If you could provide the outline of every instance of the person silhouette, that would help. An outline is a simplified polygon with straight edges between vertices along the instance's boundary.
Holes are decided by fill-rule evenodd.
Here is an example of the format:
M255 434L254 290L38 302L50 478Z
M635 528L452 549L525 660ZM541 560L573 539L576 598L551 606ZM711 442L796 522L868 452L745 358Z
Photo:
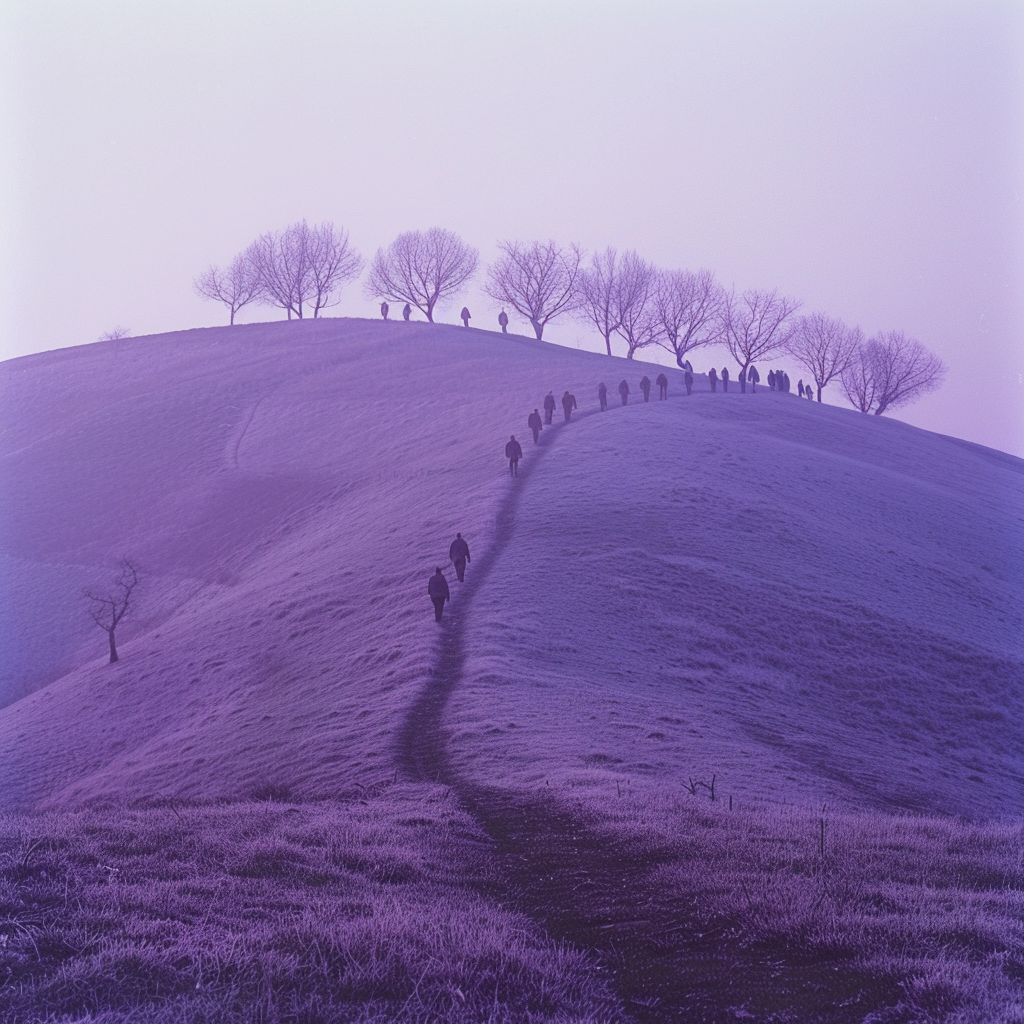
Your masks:
M804 396L804 387L802 379L798 379L798 396L803 399Z
M572 410L578 407L575 397L567 390L563 394L561 401L564 413L565 421L568 422L571 417Z
M553 394L550 390L543 400L543 406L545 410L545 424L551 424L553 415L556 405L556 401Z
M644 375L641 379L640 384L640 388L643 394L645 402L648 402L651 388L651 382L648 376Z
M751 365L747 371L747 378L751 385L751 389L752 393L756 393L756 386L760 379L759 374L754 365Z
M449 555L451 561L454 565L459 582L463 582L467 562L471 561L469 549L467 542L463 538L460 531L450 546Z
M768 377L768 384L771 391L775 391L776 387L777 377L775 371L769 370Z
M386 320L388 319L389 310L389 306L386 301L382 301L380 307L380 311L383 319Z
M686 392L688 396L691 394L693 382L693 374L688 368L684 374L684 383L686 388Z
M507 333L507 328L509 321L507 314L503 309L498 316L499 327L500 326L503 333Z
M434 606L436 622L441 622L445 602L450 599L450 593L447 582L440 567L437 567L428 582L428 594Z
M510 475L514 476L518 476L518 462L523 454L521 446L512 434L510 440L506 443L505 450L505 454L509 461L509 467Z
M627 382L624 378L618 386L618 391L620 395L622 404L623 406L627 405L628 397L630 390Z
M539 443L539 434L542 429L542 422L541 417L537 409L534 409L528 418L528 427L532 430L535 443Z
M668 378L662 371L655 380L659 388L659 400L667 399Z
M460 316L463 322L464 326L468 328L471 317L468 307L464 306L460 314Z
M729 372L727 367L723 367L721 374L721 378L723 386L723 391L728 391L728 385L730 377Z
M598 387L598 394L601 411L607 411L607 387L602 381Z
M708 373L708 378L713 392L717 392L717 385L718 377L716 369L713 366Z
M411 305L408 303L406 303L403 309L403 317L405 321L409 321L411 316Z

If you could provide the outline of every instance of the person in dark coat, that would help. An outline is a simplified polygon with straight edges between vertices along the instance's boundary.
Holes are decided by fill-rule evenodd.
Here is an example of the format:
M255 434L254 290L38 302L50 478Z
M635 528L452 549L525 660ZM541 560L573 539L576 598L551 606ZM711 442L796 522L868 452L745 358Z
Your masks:
M746 368L741 368L741 370L738 378L741 386L741 393L745 395L746 391L747 375Z
M662 371L655 380L659 388L659 400L667 399L668 378Z
M607 387L602 381L598 387L598 394L601 411L607 411Z
M556 401L553 394L550 390L543 400L543 406L545 410L545 414L544 419L546 424L550 425L552 422L553 413L556 406Z
M506 443L505 450L505 454L509 461L510 475L518 476L518 462L523 454L521 446L512 434L509 442Z
M776 388L776 375L774 371L770 370L768 374L768 384L771 391L774 391Z
M648 376L644 375L641 379L640 384L640 388L643 394L645 402L648 402L651 388L651 382Z
M507 313L502 309L498 317L499 326L501 327L502 333L507 333L507 328L509 321Z
M721 378L723 386L723 391L728 392L729 375L728 367L723 367L721 374Z
M386 301L382 301L380 307L380 311L383 319L386 320L388 319L389 310L389 306Z
M798 382L798 395L800 398L804 398L804 386L801 378Z
M542 429L542 421L539 412L535 408L528 418L528 427L532 430L535 443L539 443L539 434Z
M570 420L572 411L577 408L577 403L575 397L566 390L563 395L561 401L566 423Z
M428 594L434 606L436 622L441 622L445 603L450 599L450 593L447 582L439 566L428 582Z
M806 385L804 389L805 397L812 400L814 399L814 396L812 388L810 385Z
M630 390L626 380L622 380L618 386L618 391L620 395L622 404L624 407L627 403Z
M451 544L449 553L450 559L454 565L459 582L463 582L467 562L471 561L469 549L467 542L463 539L462 534L459 532Z
M693 375L691 370L687 369L684 374L684 380L687 396L691 394L693 382Z
M752 393L756 393L756 385L760 380L759 374L755 366L751 365L748 369L747 374L747 378L751 384L751 389Z
M408 303L406 303L403 309L403 318L405 321L409 321L411 316L411 305Z
M471 316L468 307L464 306L461 311L460 316L463 322L464 326L468 328L469 322Z
M689 360L685 360L682 365L683 369L692 373L693 371L692 366Z
M783 392L789 393L791 389L790 380L787 373L784 370L782 373Z
M716 369L713 366L708 373L708 378L713 392L717 392L717 384L718 378Z

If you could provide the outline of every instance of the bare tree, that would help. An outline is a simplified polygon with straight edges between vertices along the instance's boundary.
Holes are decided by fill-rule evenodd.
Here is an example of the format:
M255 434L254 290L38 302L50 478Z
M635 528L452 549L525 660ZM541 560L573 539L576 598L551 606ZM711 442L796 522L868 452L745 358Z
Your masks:
M743 372L754 362L786 345L791 331L793 317L801 305L797 300L780 296L774 291L749 290L737 296L734 292L729 298L724 311L724 338L728 350Z
M553 241L525 243L504 241L497 244L502 256L488 268L488 280L484 287L485 293L497 301L509 305L530 321L538 340L542 339L544 328L555 317L574 308L577 298L576 284L583 255L576 244L563 248Z
M714 344L720 341L724 328L724 314L728 297L709 270L703 270L696 272L673 270L657 272L653 293L653 313L658 329L657 342L674 354L678 367L683 368L687 353L697 348Z
M941 386L947 369L942 361L917 340L906 337L901 331L879 333L858 349L842 379L844 390L854 407L865 413L872 412L876 415L906 405Z
M841 321L818 313L798 319L786 345L788 350L800 364L810 371L815 381L818 402L822 402L822 390L832 380L841 376L863 343L863 335L858 327L850 328Z
M233 326L236 313L245 306L259 299L261 295L260 280L250 260L244 253L236 256L226 270L211 266L194 280L194 289L200 296L223 303L229 309L229 324Z
M606 343L607 355L612 355L611 336L621 324L617 296L620 266L616 250L609 247L602 253L592 255L590 268L581 270L577 277L577 294L575 306L579 317L594 323Z
M120 340L131 336L130 329L119 325L101 335L98 341L107 341Z
M477 250L465 244L453 231L433 227L425 232L416 231L401 233L387 249L379 249L373 259L365 289L367 296L408 303L420 310L432 323L434 310L438 302L456 293L476 272L479 255Z
M659 339L660 327L654 312L652 300L656 274L655 268L632 251L628 251L624 256L620 267L615 295L616 309L619 324L615 331L627 343L627 359L633 359L636 350L653 344Z
M108 634L109 650L109 662L114 663L119 660L115 641L115 630L129 608L131 596L139 581L138 569L130 559L124 558L121 562L120 570L112 585L111 593L99 594L89 591L84 591L84 597L91 603L89 613L94 622Z
M320 310L333 303L330 298L345 283L358 276L363 264L361 257L350 246L347 233L326 222L312 229L303 221L292 225L283 231L263 234L247 249L242 258L248 262L257 280L260 300L285 310L290 320L293 315L302 320L306 304L312 305L314 318L318 317Z
M866 414L872 412L877 405L878 395L878 380L874 368L875 351L871 345L859 344L840 375L841 385L848 399L855 408Z

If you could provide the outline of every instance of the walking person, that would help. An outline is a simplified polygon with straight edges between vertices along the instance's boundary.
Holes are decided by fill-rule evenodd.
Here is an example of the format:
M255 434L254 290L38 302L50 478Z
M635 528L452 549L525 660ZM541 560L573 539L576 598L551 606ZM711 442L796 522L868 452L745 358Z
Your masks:
M659 388L659 400L667 399L668 378L662 371L655 380Z
M556 405L556 401L553 394L550 390L543 400L543 406L545 411L544 420L547 425L551 425L553 415Z
M790 380L787 373L784 370L782 373L782 383L783 385L782 390L787 393L789 393L791 389Z
M728 391L729 376L729 372L727 367L723 367L721 374L721 378L723 386L723 391L726 392Z
M468 307L464 306L461 311L460 316L463 322L464 326L468 328L471 317Z
M572 411L577 408L577 403L575 398L567 389L563 395L561 401L564 413L565 423L570 421Z
M718 378L716 369L713 366L708 373L708 377L711 387L712 392L717 392L717 384Z
M471 561L469 549L467 542L463 538L460 531L450 546L449 554L451 561L454 565L459 582L464 582L464 576L467 563Z
M751 365L748 369L747 374L747 378L751 385L751 389L752 393L756 393L756 385L760 380L759 374L754 365Z
M627 382L624 378L618 386L618 391L620 395L622 404L623 406L627 405L628 397L630 390Z
M434 574L430 578L428 582L428 594L434 607L436 621L441 622L445 603L450 599L449 587L440 567L437 567Z
M402 312L404 321L409 321L411 316L411 305L408 303L406 303Z
M645 402L648 402L651 388L651 382L648 376L644 375L641 379L640 384L640 388L643 394Z
M498 316L498 322L501 329L502 333L507 333L507 328L509 321L507 314L503 309Z
M684 382L686 389L688 397L691 393L694 379L691 370L687 369L684 374Z
M775 391L777 378L774 371L770 370L767 378L769 387L771 391Z
M512 434L510 440L506 443L505 450L505 454L509 461L509 467L510 475L517 477L518 473L518 461L523 457L522 447Z
M542 421L538 410L535 408L528 418L528 426L532 431L535 444L539 443L539 434L542 429Z
M598 385L598 394L601 411L607 411L607 388L603 381Z
M389 310L389 306L386 301L382 301L380 307L380 311L383 319L386 320L388 319Z

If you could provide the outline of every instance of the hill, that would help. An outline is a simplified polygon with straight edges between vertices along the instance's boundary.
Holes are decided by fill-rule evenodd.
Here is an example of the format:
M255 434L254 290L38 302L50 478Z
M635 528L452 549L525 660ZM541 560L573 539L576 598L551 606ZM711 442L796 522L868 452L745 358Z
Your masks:
M472 619L467 677L452 706L453 750L474 772L607 788L613 778L654 785L715 773L724 789L744 799L827 800L981 814L1019 813L1024 749L1020 736L1024 557L1022 463L1007 455L902 425L768 392L711 394L701 376L689 399L673 373L668 402L639 403L640 365L476 330L415 323L319 320L191 331L30 356L3 364L3 557L6 564L3 796L7 808L63 806L103 797L206 799L275 790L317 799L393 774L395 736L431 662L436 636L424 584L457 529L497 561ZM122 663L107 666L102 634L88 621L79 591L102 583L125 553L144 567L138 614L124 622ZM578 395L578 416L538 458L524 420L549 389ZM632 380L632 404L596 413L596 383ZM525 442L524 475L509 481L501 447L513 431ZM495 529L510 500L516 503L510 532Z

